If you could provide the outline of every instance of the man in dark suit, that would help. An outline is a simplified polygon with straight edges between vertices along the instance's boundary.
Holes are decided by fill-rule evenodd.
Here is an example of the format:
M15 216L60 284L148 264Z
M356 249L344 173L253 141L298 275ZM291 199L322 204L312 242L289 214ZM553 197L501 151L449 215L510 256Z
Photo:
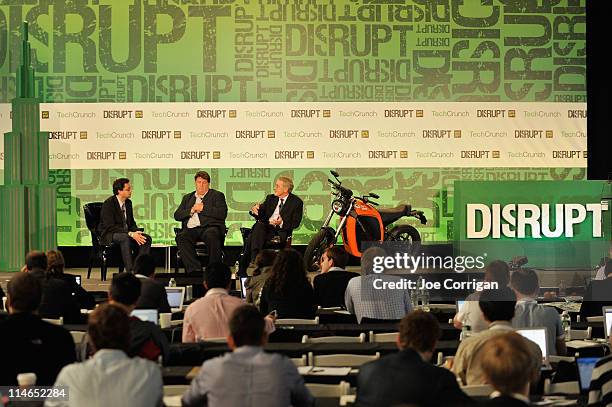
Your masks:
M155 269L154 258L150 255L141 255L136 258L134 268L135 275L140 279L141 285L141 290L140 295L136 304L136 309L157 309L161 313L167 313L171 312L165 288L159 281L154 280Z
M129 272L133 272L133 259L132 250L137 251L139 255L149 253L152 241L150 236L139 231L133 215L133 208L130 198L132 194L132 188L129 179L125 178L120 178L113 182L113 195L104 202L102 207L100 223L98 227L104 243L109 244L114 241L119 244L125 268Z
M363 407L370 406L413 405L424 406L460 406L471 405L471 399L461 391L454 375L446 369L432 365L429 361L433 354L440 331L438 323L435 317L429 313L419 310L407 314L401 321L397 341L399 352L394 354L389 354L378 360L367 363L361 366L357 381L357 388L356 405Z
M602 306L612 306L612 260L608 259L604 267L604 271L605 279L601 280L593 280L587 288L583 300L580 311L581 318L584 318L592 316L602 316Z
M240 276L246 276L246 270L251 260L256 258L257 254L262 250L266 242L276 236L280 238L281 244L285 243L292 232L295 229L300 225L303 213L303 201L298 197L292 193L294 185L292 179L282 176L276 180L273 194L268 195L263 203L254 205L251 209L250 213L257 221L252 228L244 248L240 266Z
M62 327L51 324L42 320L35 312L41 302L42 290L39 279L29 273L17 273L8 284L7 308L10 314L8 318L0 323L0 358L1 362L0 375L0 384L7 386L17 386L16 376L21 373L34 372L37 377L36 385L43 386L52 386L62 367L76 361L74 342L69 332Z
M209 249L209 264L221 262L221 256L225 234L225 220L227 216L227 206L224 193L210 188L210 175L205 171L198 171L194 177L196 190L184 196L179 206L174 213L174 220L182 222L182 230L176 237L177 246L187 272L203 271L197 256L195 246L197 241L203 241Z
M325 250L320 260L321 273L315 277L313 283L315 304L324 307L336 307L345 305L344 296L346 288L350 279L360 276L357 273L349 272L344 269L348 263L349 257L347 252L341 246L333 246Z

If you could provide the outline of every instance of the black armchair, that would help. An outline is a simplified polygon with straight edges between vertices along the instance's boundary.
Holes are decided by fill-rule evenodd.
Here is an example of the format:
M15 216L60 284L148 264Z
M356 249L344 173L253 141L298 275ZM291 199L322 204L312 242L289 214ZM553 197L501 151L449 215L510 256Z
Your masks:
M101 216L102 202L94 202L83 205L83 209L87 226L91 234L92 246L90 254L87 276L89 280L92 268L98 260L101 264L100 268L101 276L101 281L105 281L106 279L109 256L110 256L115 247L119 247L115 243L107 244L102 243L101 237L97 228L99 224ZM119 272L123 272L124 266L121 257L117 255L119 267Z
M196 254L200 260L202 265L206 265L209 257L209 253L207 245L202 241L197 241L195 245L196 247ZM175 269L175 273L178 273L182 263L180 253L177 246L176 256ZM223 228L224 233L221 239L222 247L226 236L228 232L228 227ZM179 227L174 227L175 236L179 234L183 229ZM221 254L221 258L224 259L225 255L224 251L222 249Z

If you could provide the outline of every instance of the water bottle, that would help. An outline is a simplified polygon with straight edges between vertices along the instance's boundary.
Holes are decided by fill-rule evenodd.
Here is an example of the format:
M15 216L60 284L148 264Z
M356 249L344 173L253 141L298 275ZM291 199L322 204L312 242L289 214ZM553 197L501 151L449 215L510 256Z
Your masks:
M234 265L234 274L233 278L235 279L239 275L239 271L240 267L239 262L237 259Z
M562 325L565 335L565 341L570 340L571 330L571 318L568 311L563 311L561 315L561 319Z
M566 293L566 285L564 280L560 280L559 285L559 293L558 297L565 297Z
M429 291L427 288L423 288L422 292L422 296L421 300L422 302L422 309L427 312L429 312L430 308L429 307L429 302L430 296Z
M425 291L421 288L423 283L423 279L420 275L417 280L416 297L416 301L417 309L420 308L420 304L422 304L423 298L423 291Z
M469 325L463 325L462 330L460 336L460 341L462 341L467 338L471 336L471 326Z
M168 283L168 286L171 287L176 287L176 282L175 278L171 278Z

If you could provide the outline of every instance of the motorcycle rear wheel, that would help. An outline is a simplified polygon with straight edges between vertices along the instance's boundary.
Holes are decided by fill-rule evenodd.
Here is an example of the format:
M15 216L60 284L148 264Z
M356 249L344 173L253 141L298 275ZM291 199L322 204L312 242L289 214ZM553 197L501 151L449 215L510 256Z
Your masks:
M407 251L409 255L416 255L420 252L421 246L421 238L420 234L417 229L410 225L405 224L396 226L389 232L387 240L394 241L405 242L407 246Z
M329 229L322 229L311 239L305 251L304 256L305 267L308 272L315 272L319 270L319 261L321 256L326 249L334 244L334 235Z

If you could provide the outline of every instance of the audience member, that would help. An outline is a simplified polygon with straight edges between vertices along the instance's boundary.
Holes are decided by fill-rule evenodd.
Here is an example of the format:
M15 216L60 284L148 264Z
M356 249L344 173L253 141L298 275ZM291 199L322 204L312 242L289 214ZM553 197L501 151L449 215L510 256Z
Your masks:
M0 300L2 300L6 296L3 290L1 284L0 286ZM4 305L1 301L0 304L0 310L4 310Z
M411 311L410 290L386 289L380 289L383 283L399 283L403 280L399 277L382 273L374 273L374 259L386 256L386 252L381 247L371 247L363 252L361 262L361 276L351 279L348 283L345 293L345 304L348 311L355 315L359 323L365 318L380 320L398 320Z
M336 307L345 305L344 296L349 280L359 276L357 273L349 272L345 270L349 260L349 256L342 246L332 246L324 251L321 257L320 264L321 273L315 277L313 282L314 290L314 298L315 304L325 307Z
M303 379L294 365L287 357L277 354L264 352L263 347L267 342L264 319L256 308L246 304L236 309L229 320L229 335L227 339L232 352L204 362L197 376L193 379L189 388L182 398L183 407L217 406L230 407L255 406L278 407L292 406L297 407L314 405L314 399L304 384Z
M480 310L478 302L481 291L476 291L467 297L462 310L457 312L453 321L456 328L461 330L464 325L469 325L472 332L477 333L487 329L488 325L484 319ZM507 287L509 283L509 268L506 262L499 260L494 260L485 267L484 276L484 282L496 282L499 288Z
M581 318L585 319L586 317L593 316L602 316L602 307L612 305L612 259L610 259L606 262L604 271L605 275L605 279L601 280L595 280L590 283L587 288L583 300L580 311Z
M50 278L47 272L48 261L44 252L38 251L31 251L26 256L26 263L25 267L27 272L39 279L42 289L42 298L38 311L42 318L56 319L63 318L64 323L73 324L77 324L82 322L79 305L73 295L69 285L61 279L54 278Z
M487 406L506 407L518 407L530 405L529 397L530 389L530 384L535 374L534 370L533 356L529 349L526 339L514 332L509 332L493 337L485 343L481 351L483 355L481 361L482 367L486 380L495 390L491 395L491 399L483 404Z
M482 370L482 354L481 350L484 344L491 338L514 330L511 324L515 312L516 300L514 292L508 286L497 290L484 290L479 297L479 307L488 325L488 329L464 339L460 344L452 364L452 370L462 381L466 385L482 385L487 383ZM542 357L541 351L538 345L531 341L527 341L528 347L534 367L533 371L539 373ZM536 376L534 382L540 377Z
M231 271L227 265L220 263L211 263L206 268L204 285L207 290L205 296L190 304L184 314L182 337L182 342L195 342L210 338L226 337L228 334L228 322L234 310L244 304L239 298L230 295L229 291L231 280Z
M41 281L28 273L19 273L12 277L7 286L7 300L6 305L10 315L0 323L0 385L7 386L13 386L18 384L16 378L19 373L35 373L37 377L36 385L47 386L52 385L61 369L66 365L75 361L75 349L72 337L64 328L44 321L35 313L40 304L42 293Z
M95 353L93 357L85 362L72 364L63 368L55 382L55 386L66 386L69 390L69 398L65 401L46 401L45 406L49 407L66 406L80 407L84 406L93 407L121 406L140 407L162 406L163 386L161 372L156 364L148 360L137 357L131 358L127 355L131 340L130 335L131 322L123 307L115 304L103 304L90 313L87 333L92 347Z
M64 257L60 251L51 250L46 252L47 260L47 278L52 279L58 279L64 281L69 288L80 309L93 309L96 305L95 299L93 295L81 287L81 285L77 283L76 276L64 273L65 265Z
M362 407L375 406L413 405L418 406L447 406L458 405L462 406L471 404L471 400L461 391L454 375L446 369L434 366L430 362L440 333L440 329L437 321L433 315L420 310L411 312L401 320L397 342L400 351L394 354L390 354L361 366L357 380L357 389L356 404Z
M592 373L592 378L589 390L588 399L588 406L608 406L612 405L612 355L608 355L597 362ZM612 346L612 329L609 335L610 346Z
M300 253L293 249L284 249L278 253L272 267L270 276L265 283L261 295L260 308L263 313L269 313L276 309L278 318L313 318L315 313L315 306L313 300L313 290L307 278L303 259Z
M155 270L155 265L153 257L149 254L138 255L134 263L134 274L140 279L141 285L141 293L136 304L136 309L156 309L161 313L167 313L171 312L165 288L160 282L154 280Z
M276 251L265 249L258 253L255 259L256 268L253 272L253 276L249 277L245 282L246 294L246 299L247 303L251 303L258 307L260 303L260 296L264 285L271 273L271 268L276 256Z
M610 242L609 253L607 257L601 259L600 263L601 265L597 270L595 278L595 280L603 280L607 278L607 276L605 270L607 262L612 259L612 242Z
M555 308L544 306L537 303L536 299L539 292L539 280L537 274L531 269L521 268L512 273L511 280L511 287L515 291L517 298L517 302L515 310L515 315L512 321L513 328L526 328L545 327L547 332L548 349L549 355L565 355L566 349L564 338L564 332L559 314Z

